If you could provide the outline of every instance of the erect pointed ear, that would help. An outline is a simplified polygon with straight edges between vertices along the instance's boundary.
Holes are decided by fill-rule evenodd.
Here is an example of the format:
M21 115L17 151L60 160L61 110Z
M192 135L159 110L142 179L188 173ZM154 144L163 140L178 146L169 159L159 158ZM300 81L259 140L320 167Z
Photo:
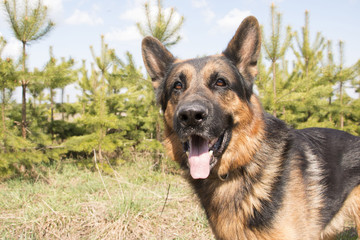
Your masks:
M232 38L223 54L228 58L236 65L240 72L248 82L252 85L254 78L257 74L257 61L260 53L261 45L261 36L259 23L255 17L251 16L243 20L243 21L237 30L233 38Z
M172 54L168 51L158 39L148 36L143 39L142 44L142 55L144 63L148 73L153 81L153 86L156 90L158 88L161 81L164 77L169 66L169 65L173 63L175 59Z

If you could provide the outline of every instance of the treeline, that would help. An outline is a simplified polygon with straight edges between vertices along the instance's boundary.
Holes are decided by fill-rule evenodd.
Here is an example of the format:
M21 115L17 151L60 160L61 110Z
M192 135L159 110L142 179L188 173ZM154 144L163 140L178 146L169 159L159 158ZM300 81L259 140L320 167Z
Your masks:
M94 61L91 65L91 69L87 69L84 61L80 69L75 68L73 59L55 59L51 52L47 63L43 69L36 69L32 72L27 73L27 81L26 136L22 136L22 106L10 98L22 71L16 71L16 64L10 59L1 60L0 64L2 107L2 127L0 137L0 173L3 177L15 174L28 175L32 177L36 176L39 172L38 166L44 163L52 163L70 158L79 160L79 163L92 165L91 160L95 153L99 162L114 165L131 158L133 152L144 151L158 155L162 148L161 143L155 139L160 134L159 123L160 113L155 104L151 81L144 77L140 70L135 64L131 54L127 53L124 62L116 57L114 50L109 48L102 37L101 52L97 55L93 51ZM74 82L81 91L81 95L76 103L69 103L64 100L64 88ZM61 93L61 102L56 104L54 100L56 90Z
M78 163L91 164L91 160L95 155L105 171L108 164L116 164L133 158L133 153L144 152L152 154L157 165L161 159L161 113L155 102L151 81L137 66L129 52L123 61L106 43L102 35L101 40L101 50L98 54L90 47L93 57L90 70L84 60L79 68L74 59L57 59L49 48L49 58L44 68L31 70L27 68L26 42L38 40L54 28L54 24L48 19L47 10L39 0L37 6L24 5L28 10L17 10L16 0L3 2L9 17L11 26L17 39L24 43L23 53L21 59L0 58L1 123L0 142L0 179L16 175L37 177L42 166L74 158ZM360 92L360 61L347 68L343 62L343 42L338 43L339 59L334 59L332 42L325 40L319 32L314 41L310 42L309 23L309 14L305 12L305 24L300 32L294 31L289 27L282 29L281 16L272 4L270 32L263 31L263 48L256 85L260 97L266 110L297 128L315 126L341 129L360 135L360 99L349 96L345 90L350 87ZM163 13L162 2L157 0L157 15L152 19L148 3L144 4L149 23L137 23L138 30L144 35L152 35L168 46L176 44L180 39L179 34L184 18L172 24L175 8L169 16ZM64 100L65 96L64 89L71 84L76 85L82 93L74 104ZM11 96L16 87L22 87L22 104L16 103ZM61 93L61 102L57 104L54 100L56 91ZM0 55L6 44L5 38L0 38ZM15 17L14 11L19 12Z
M341 40L334 48L331 41L326 39L318 32L314 40L310 39L311 34L309 30L309 12L305 11L305 23L300 32L292 30L290 26L285 29L281 29L281 14L276 11L276 7L272 3L271 10L270 33L263 31L263 57L258 64L259 72L256 83L264 108L269 112L296 128L315 127L323 127L334 128L347 131L353 134L360 135L360 101L359 97L360 89L360 60L352 66L344 66L344 44ZM350 97L346 89L350 89L354 94ZM337 60L334 55L338 56Z

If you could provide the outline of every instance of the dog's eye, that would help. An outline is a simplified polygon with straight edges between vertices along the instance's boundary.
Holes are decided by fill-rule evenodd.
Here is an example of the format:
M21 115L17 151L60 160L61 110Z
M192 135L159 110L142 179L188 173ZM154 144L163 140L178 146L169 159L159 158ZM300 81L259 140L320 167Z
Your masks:
M178 81L174 83L173 88L177 90L181 90L183 88L183 84L180 82Z
M226 83L224 79L220 78L216 80L215 85L221 87L225 87L226 85Z

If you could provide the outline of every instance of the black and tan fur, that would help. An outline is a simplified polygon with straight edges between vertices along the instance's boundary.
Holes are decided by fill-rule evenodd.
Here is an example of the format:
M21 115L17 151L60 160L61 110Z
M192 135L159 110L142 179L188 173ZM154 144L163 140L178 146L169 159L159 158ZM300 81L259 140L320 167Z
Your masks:
M329 239L350 220L355 222L360 234L360 138L338 130L315 128L296 130L289 127L283 122L264 112L258 99L252 92L253 83L257 72L256 66L261 44L259 25L255 17L248 17L241 24L225 50L221 54L194 59L184 60L177 59L157 40L151 37L146 37L142 44L143 59L156 91L156 95L164 113L165 131L165 144L171 157L187 170L189 164L186 152L190 141L197 142L209 142L214 151L211 161L211 172L205 179L194 179L187 173L187 178L193 187L205 210L216 239L269 239L300 240Z

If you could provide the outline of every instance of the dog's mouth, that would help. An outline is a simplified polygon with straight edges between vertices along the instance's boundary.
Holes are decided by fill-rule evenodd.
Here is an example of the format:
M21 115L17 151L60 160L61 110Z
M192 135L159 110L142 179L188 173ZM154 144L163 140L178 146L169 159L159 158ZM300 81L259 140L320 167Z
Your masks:
M184 150L185 150L188 156L188 164L190 169L190 173L193 179L204 179L208 177L210 173L210 171L216 164L227 147L229 143L231 136L231 131L227 130L218 137L210 140L204 137L197 135L191 135L187 141L183 143Z

